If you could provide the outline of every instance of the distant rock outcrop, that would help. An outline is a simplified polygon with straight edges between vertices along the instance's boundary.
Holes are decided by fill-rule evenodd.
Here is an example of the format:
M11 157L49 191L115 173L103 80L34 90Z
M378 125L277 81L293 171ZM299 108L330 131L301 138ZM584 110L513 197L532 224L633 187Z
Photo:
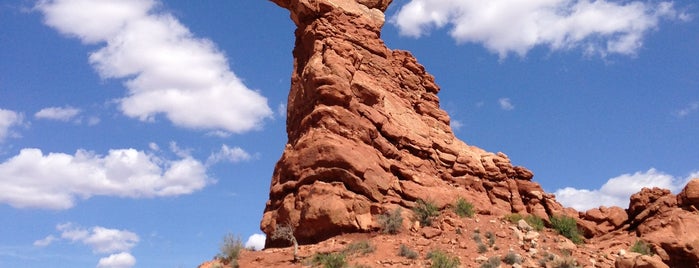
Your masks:
M668 190L656 188L650 189L645 188L640 192L632 196L629 210L630 226L629 230L634 231L639 238L653 245L653 249L661 258L664 262L672 267L699 267L699 212L696 208L696 203L692 198L699 190L699 179L692 179L679 195L675 196Z
M409 52L388 49L379 37L384 21L384 13L391 0L272 0L278 5L289 10L297 27L291 88L288 100L287 123L288 142L281 158L275 167L269 197L261 224L262 230L268 234L267 246L282 245L283 241L272 241L270 234L281 224L292 225L299 243L313 243L341 233L371 231L377 228L377 216L396 206L411 207L417 199L430 200L442 208L462 197L469 199L481 213L503 214L512 212L531 213L546 219L550 213L563 213L563 207L532 180L533 173L525 168L512 165L509 158L503 153L491 153L465 143L455 137L450 126L450 117L439 107L438 88L433 79Z

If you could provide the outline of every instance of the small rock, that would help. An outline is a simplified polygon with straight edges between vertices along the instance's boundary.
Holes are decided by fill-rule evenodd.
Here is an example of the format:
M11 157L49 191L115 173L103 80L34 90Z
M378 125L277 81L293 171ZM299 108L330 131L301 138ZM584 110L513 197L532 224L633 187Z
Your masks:
M525 231L529 231L533 229L524 219L520 219L517 224L517 226L520 230Z
M438 236L442 234L442 231L439 229L432 227L426 227L421 230L424 237L428 239L431 239Z
M619 256L623 256L626 255L626 251L624 249L620 249L618 253Z
M527 241L532 241L539 237L540 234L538 232L534 231L528 231L524 236L524 240Z

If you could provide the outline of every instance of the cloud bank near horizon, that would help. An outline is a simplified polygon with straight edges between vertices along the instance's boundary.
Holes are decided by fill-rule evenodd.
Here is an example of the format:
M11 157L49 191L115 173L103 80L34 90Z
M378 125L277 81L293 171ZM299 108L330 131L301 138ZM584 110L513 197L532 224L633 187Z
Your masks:
M89 228L84 228L72 223L64 223L56 225L56 229L61 233L58 236L50 235L33 243L35 247L46 247L56 242L63 241L78 242L87 246L96 254L111 254L98 260L97 268L124 268L133 267L136 263L136 259L129 251L138 244L140 238L137 234L127 230L122 230L106 228L101 226L96 226Z
M624 208L628 208L630 196L645 187L649 188L656 187L668 189L676 194L693 178L699 178L699 172L694 172L685 177L676 177L652 168L644 172L640 171L632 174L624 174L610 179L598 189L578 189L571 187L556 190L554 193L558 201L565 206L574 208L579 211L584 211L601 206L618 206Z
M427 35L432 29L449 27L449 35L459 43L479 43L490 51L498 54L501 59L512 53L523 56L536 46L547 46L552 50L580 48L587 54L596 54L604 56L611 54L634 55L642 46L644 37L648 32L657 28L660 20L665 19L690 20L690 16L677 11L671 2L618 1L559 0L525 1L495 0L488 1L472 0L411 0L397 11L389 21L398 28L401 35L418 38Z

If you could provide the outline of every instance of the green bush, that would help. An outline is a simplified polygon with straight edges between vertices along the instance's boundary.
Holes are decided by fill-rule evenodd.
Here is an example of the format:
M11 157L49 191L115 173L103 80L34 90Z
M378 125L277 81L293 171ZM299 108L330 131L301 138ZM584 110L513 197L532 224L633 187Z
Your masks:
M529 215L524 218L525 220L534 230L539 231L543 230L544 226L544 222L542 218L538 216L534 215Z
M458 257L453 257L439 250L435 250L428 253L427 256L431 261L432 263L430 267L433 268L457 268L460 264Z
M462 198L459 198L457 201L454 209L456 214L460 216L461 217L472 217L475 213L473 204L469 202Z
M439 215L439 211L436 205L431 202L425 201L421 199L417 199L416 206L412 209L415 214L416 220L418 220L422 226L431 226L433 218Z
M520 221L519 220L523 219L522 215L517 213L511 213L513 214L508 214L504 216L504 219L514 224L516 224Z
M402 215L402 209L399 207L392 211L389 211L379 216L379 224L382 232L389 234L395 234L399 233L402 227L403 220Z
M580 244L584 241L578 229L576 219L566 216L553 216L550 218L551 222L552 228L558 231L563 236L568 238L576 244Z
M409 259L415 259L418 257L418 253L412 250L403 244L401 244L399 250L399 256L405 257Z
M637 240L634 244L630 249L630 251L642 254L643 255L652 255L652 251L649 245L649 244L642 240Z
M319 253L314 255L311 261L313 266L317 266L321 265L325 268L342 268L347 267L347 263L344 254L340 253Z
M480 267L483 268L495 268L500 267L500 265L501 261L499 256L492 256L494 257L490 257L486 262L482 263Z
M517 224L520 220L524 219L533 229L537 231L541 231L544 227L544 223L543 219L535 215L531 215L531 214L524 217L521 214L515 213L512 214L504 215L504 219L514 224Z

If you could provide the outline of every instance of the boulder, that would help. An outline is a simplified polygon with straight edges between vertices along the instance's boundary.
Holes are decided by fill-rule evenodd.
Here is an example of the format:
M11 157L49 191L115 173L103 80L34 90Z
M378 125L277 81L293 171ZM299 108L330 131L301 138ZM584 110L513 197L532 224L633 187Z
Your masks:
M653 256L643 255L634 252L630 252L620 256L616 258L615 264L615 268L669 268L669 266L662 262L662 260L657 256Z
M689 181L688 183L678 195L678 202L681 206L688 207L694 207L694 209L699 208L699 178L696 178Z

